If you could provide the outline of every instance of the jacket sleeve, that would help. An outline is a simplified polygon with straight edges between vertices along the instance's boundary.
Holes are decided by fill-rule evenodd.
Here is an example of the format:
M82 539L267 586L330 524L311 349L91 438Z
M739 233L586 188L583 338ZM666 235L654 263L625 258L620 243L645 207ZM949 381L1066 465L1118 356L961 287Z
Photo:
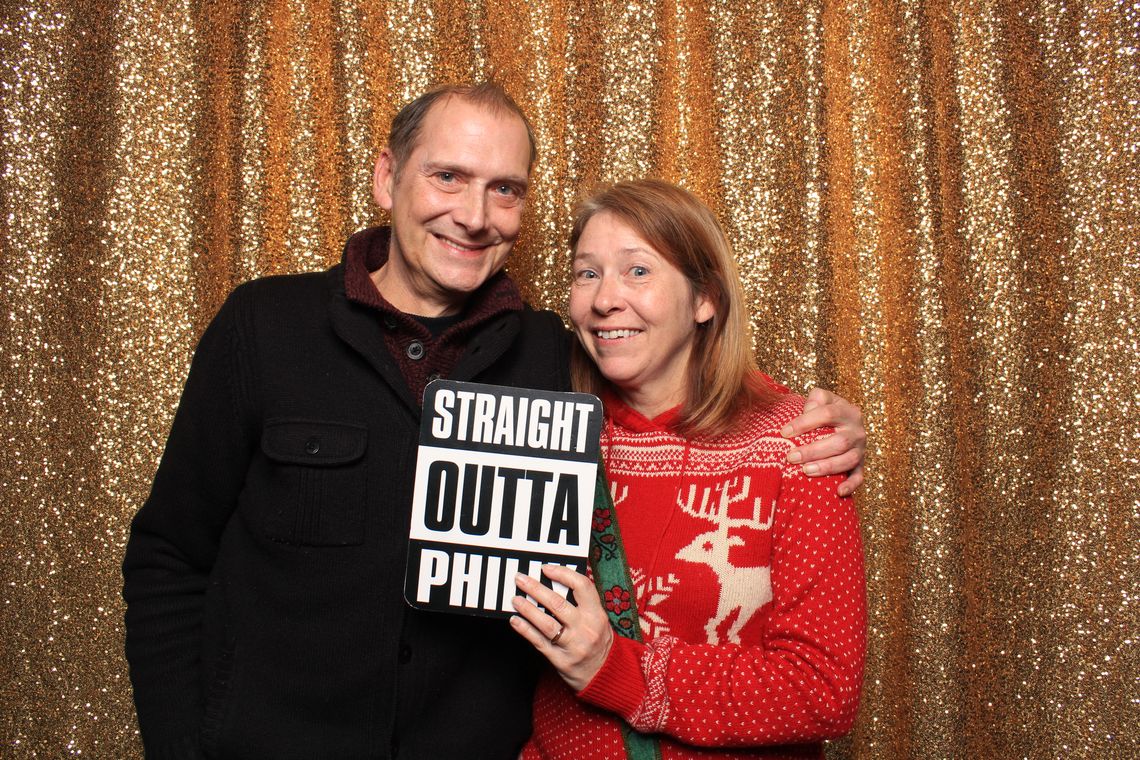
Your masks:
M235 292L212 322L198 345L150 495L133 520L123 565L127 656L141 735L148 758L200 758L198 740L204 704L201 667L203 602L223 531L234 510L255 441L242 420L246 417L238 362L241 358L237 337L237 296Z
M616 713L639 731L662 733L692 745L736 747L815 741L847 734L855 720L861 687L865 651L866 601L861 538L853 501L835 496L840 477L806 478L797 468L784 470L777 520L771 563L772 602L765 634L756 645L690 644L665 635L644 644L618 637L602 669L578 696L584 700Z

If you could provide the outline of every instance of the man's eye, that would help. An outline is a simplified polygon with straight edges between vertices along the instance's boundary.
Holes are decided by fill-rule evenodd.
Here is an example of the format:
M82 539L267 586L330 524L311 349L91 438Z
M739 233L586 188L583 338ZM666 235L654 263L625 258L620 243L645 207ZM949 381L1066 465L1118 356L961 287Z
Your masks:
M496 192L500 195L507 197L517 197L520 193L517 187L507 184L502 184L496 187Z
M451 182L455 180L455 175L451 172L442 171L437 173L437 178L444 182Z
M597 277L596 273L592 270L585 269L577 272L574 276L578 279L593 279Z

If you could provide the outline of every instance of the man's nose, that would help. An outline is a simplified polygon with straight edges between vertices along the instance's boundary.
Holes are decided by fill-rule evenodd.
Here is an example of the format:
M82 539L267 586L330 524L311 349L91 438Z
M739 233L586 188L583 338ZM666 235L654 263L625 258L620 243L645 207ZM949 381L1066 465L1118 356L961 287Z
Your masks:
M482 189L475 186L468 186L454 214L455 221L469 231L475 231L484 229L487 223L487 202L485 193Z

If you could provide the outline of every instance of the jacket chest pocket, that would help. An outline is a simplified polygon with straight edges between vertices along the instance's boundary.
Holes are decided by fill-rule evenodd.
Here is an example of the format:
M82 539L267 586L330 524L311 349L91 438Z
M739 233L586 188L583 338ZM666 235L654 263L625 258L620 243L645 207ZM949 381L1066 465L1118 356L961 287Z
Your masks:
M261 448L266 459L265 492L257 496L256 521L261 532L272 540L300 546L344 546L361 544L364 539L364 512L366 497L364 455L367 443L367 427L350 423L287 419L273 419L266 422L262 433Z

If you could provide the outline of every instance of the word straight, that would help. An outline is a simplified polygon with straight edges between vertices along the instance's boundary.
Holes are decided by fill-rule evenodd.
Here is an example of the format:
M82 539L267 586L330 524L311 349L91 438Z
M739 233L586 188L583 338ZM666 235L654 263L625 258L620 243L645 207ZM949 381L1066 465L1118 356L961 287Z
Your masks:
M588 403L522 397L444 388L435 394L431 434L437 439L452 439L465 442L544 450L585 452L589 443L588 424L596 406Z

